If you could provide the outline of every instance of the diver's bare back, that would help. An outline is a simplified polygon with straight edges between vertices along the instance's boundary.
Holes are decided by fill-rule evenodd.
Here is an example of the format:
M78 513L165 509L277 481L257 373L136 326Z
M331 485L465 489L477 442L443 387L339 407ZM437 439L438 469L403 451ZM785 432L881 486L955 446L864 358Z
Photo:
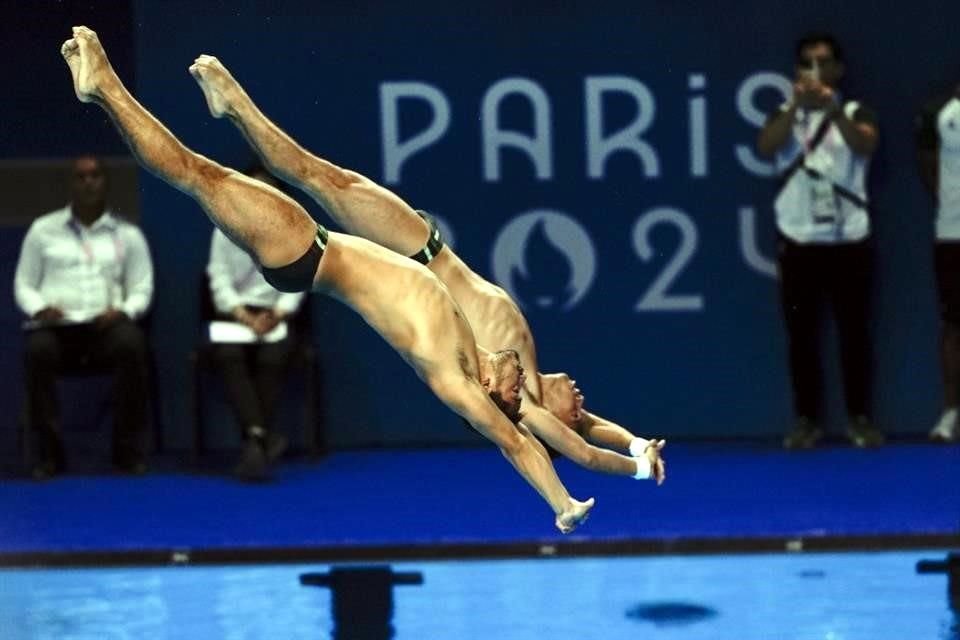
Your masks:
M444 285L431 271L417 263L367 240L350 235L330 232L327 246L318 269L317 285L355 310L415 369L420 377L431 386L446 379L468 377L479 381L479 369L474 337L470 326Z

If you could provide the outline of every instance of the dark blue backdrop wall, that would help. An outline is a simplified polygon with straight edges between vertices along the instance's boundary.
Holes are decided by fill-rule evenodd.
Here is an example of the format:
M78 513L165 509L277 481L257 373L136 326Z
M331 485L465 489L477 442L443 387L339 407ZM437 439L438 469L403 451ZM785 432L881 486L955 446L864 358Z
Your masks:
M651 434L710 436L769 435L781 432L791 418L783 336L772 264L771 171L751 150L759 124L788 90L794 39L808 29L831 29L847 47L850 93L877 108L883 140L873 168L878 267L875 311L877 419L888 431L915 432L928 428L939 410L935 301L931 269L931 207L912 169L912 120L924 97L960 78L952 27L960 18L956 3L915 2L885 11L872 2L742 3L571 3L562 11L486 3L475 9L405 3L403 8L364 3L328 7L306 2L134 2L130 25L88 20L113 52L133 30L136 69L120 68L143 103L190 147L228 165L245 165L252 155L233 126L211 118L187 67L200 52L220 56L266 113L312 151L388 185L417 207L431 210L446 223L458 251L476 270L503 285L521 302L535 333L543 370L567 370L576 376L592 409ZM333 444L469 441L472 437L437 403L401 360L353 313L329 300L313 300L326 381L327 432ZM206 257L210 226L194 202L153 178L143 178L143 221L157 264L156 328L167 434L176 445L186 443L184 360L195 334L195 284ZM103 119L98 108L71 102L64 135ZM71 99L65 68L56 85L33 90L59 105ZM839 418L836 364L828 364L829 415ZM320 222L331 224L320 208L300 198ZM43 42L42 51L55 52L62 38Z

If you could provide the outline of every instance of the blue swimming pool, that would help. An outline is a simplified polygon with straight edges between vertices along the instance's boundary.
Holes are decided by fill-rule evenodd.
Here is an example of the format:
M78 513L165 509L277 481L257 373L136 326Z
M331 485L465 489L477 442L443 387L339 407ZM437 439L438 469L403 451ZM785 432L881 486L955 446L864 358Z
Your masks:
M696 640L960 640L957 621L947 604L945 574L918 575L915 568L919 559L944 557L943 550L923 552L823 553L529 559L485 561L435 561L391 563L395 573L422 573L423 584L394 587L394 638L413 640L629 639L642 638ZM299 575L308 572L328 573L331 565L265 565L251 566L78 569L13 569L0 571L0 636L6 640L102 640L106 639L235 640L270 638L292 640L330 638L334 626L331 589L299 585Z

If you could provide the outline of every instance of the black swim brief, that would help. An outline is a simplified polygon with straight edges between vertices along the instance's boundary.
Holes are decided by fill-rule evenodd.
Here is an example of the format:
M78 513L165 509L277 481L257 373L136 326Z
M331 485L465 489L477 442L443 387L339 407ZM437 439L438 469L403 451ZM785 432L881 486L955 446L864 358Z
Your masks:
M428 265L444 246L440 231L434 218L422 210L415 210L429 225L429 234L426 246L417 253L411 256L412 259L424 265Z
M294 262L279 268L271 268L263 267L261 270L265 280L276 289L282 292L293 293L309 291L312 289L316 271L326 247L328 239L328 231L322 226L318 224L315 240L306 251L304 255Z

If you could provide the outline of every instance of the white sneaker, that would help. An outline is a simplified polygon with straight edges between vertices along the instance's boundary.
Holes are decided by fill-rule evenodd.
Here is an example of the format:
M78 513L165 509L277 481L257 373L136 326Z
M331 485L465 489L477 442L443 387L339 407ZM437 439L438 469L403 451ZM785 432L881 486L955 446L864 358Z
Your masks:
M960 424L958 424L958 414L956 408L952 408L945 411L936 425L928 435L931 440L942 442L955 442L960 441Z

